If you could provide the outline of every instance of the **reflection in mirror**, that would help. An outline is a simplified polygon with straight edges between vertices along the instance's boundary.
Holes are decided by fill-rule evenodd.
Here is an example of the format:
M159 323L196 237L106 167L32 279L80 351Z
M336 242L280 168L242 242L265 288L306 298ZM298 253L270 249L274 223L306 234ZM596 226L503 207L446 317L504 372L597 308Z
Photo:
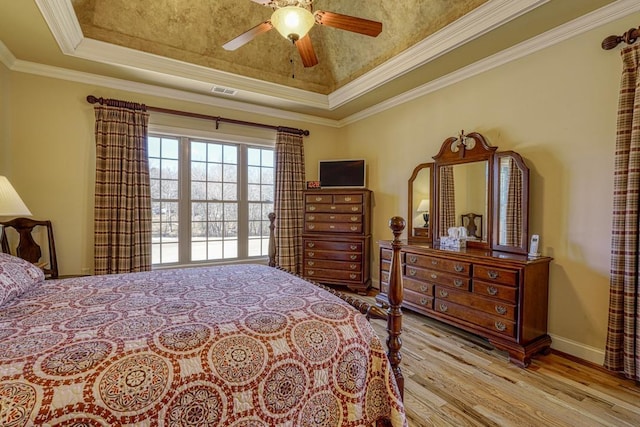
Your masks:
M478 240L484 242L488 241L486 222L488 215L488 161L478 161L462 164L441 166L438 170L439 176L439 216L440 222L438 226L439 236L445 236L450 227L466 226L473 229L473 234L468 236L468 240ZM465 218L474 217L473 223L463 222Z
M510 152L498 153L497 160L498 175L497 196L498 201L496 227L497 225L497 245L514 248L526 252L528 233L527 203L528 199L528 169L518 154Z
M430 163L425 163L416 167L409 181L409 202L408 229L411 237L426 241L431 241L431 220L430 216L431 200L431 175L432 171Z

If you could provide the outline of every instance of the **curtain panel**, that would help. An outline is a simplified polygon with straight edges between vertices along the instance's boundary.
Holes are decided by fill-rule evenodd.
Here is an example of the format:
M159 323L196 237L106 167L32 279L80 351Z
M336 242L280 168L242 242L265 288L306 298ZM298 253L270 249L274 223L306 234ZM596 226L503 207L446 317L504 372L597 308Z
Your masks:
M608 369L622 374L628 378L640 382L640 305L638 271L639 234L640 156L640 79L638 72L640 61L640 45L626 48L621 51L623 66L620 90L617 123L614 174L613 222L612 226L610 294L608 329L604 366Z
M300 274L302 270L302 237L304 217L303 196L305 181L305 169L303 139L301 135L278 129L276 141L275 158L275 202L276 226L275 230L276 250L276 264L281 267L293 273Z
M95 105L96 167L94 237L94 266L95 274L105 274L147 271L151 269L151 208L150 187L147 146L148 113L138 108L134 109L123 106L121 101L118 105Z
M455 207L455 195L454 174L452 166L443 166L439 168L440 180L440 222L439 230L440 234L446 234L449 228L456 226Z
M513 157L509 157L509 168L507 194L506 217L506 245L511 246L519 246L521 242L522 230L522 173Z

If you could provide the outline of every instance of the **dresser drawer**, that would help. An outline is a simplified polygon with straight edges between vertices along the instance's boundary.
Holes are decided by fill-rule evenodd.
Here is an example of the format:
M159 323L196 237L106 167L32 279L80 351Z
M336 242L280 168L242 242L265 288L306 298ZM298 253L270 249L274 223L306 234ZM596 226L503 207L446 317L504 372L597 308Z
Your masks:
M518 278L518 270L510 270L480 265L474 265L473 272L473 277L479 279L486 280L507 285L516 286Z
M319 223L312 223L306 222L305 227L306 231L311 232L322 232L351 233L356 233L360 234L362 231L362 224L360 223Z
M507 286L494 283L486 282L480 280L474 279L472 285L472 292L476 294L504 300L514 304L517 303L517 296L518 288L513 286Z
M322 268L335 269L339 270L354 271L361 271L362 265L360 262L334 261L332 260L312 259L305 259L304 263L305 267Z
M433 302L434 298L417 292L414 292L410 290L406 290L404 293L404 300L410 303L426 308L431 309Z
M462 292L443 286L436 286L434 292L434 296L439 299L449 301L484 312L488 314L512 321L516 320L516 305L489 298L479 296L469 292Z
M362 223L362 214L341 214L319 213L309 213L305 215L305 221L310 222L328 222L351 223Z
M442 272L437 270L425 269L406 264L404 277L422 280L432 283L441 284L463 290L469 290L471 280L467 277L459 276Z
M514 338L516 334L516 323L505 319L489 315L480 311L472 310L465 306L454 303L453 302L436 298L433 302L433 310L438 313L453 317L480 327L492 333L501 335L510 338Z
M360 282L362 278L362 272L354 272L341 270L323 269L312 268L304 267L304 276L312 280L321 281L324 279L336 280L351 281Z
M420 293L424 295L433 296L433 284L414 280L407 278L403 278L404 289L414 291Z
M305 263L308 259L327 260L338 260L343 261L358 262L362 261L362 253L345 252L325 250L305 250L304 255Z
M469 275L471 270L471 263L445 259L410 253L406 253L405 258L406 265L414 265L420 267L432 269L464 275Z
M333 241L311 240L305 240L304 245L305 249L326 250L345 251L357 252L361 252L363 247L361 242L345 242Z
M324 204L314 203L312 204L307 204L305 210L308 213L363 213L363 208L362 204Z
M380 252L380 259L383 260L388 260L390 261L392 259L393 251L389 249L381 249Z
M333 203L338 204L351 203L356 204L360 204L363 202L363 198L361 194L338 194L333 196Z
M331 194L307 194L305 197L305 203L308 204L316 204L320 203L329 204L333 203L333 195Z

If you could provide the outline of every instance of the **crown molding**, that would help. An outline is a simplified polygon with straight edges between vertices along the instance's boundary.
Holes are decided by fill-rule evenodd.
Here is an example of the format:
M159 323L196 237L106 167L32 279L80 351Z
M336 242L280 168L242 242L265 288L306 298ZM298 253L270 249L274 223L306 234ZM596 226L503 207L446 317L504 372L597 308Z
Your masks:
M338 89L329 95L329 108L334 109L408 72L449 52L457 47L482 35L548 2L549 0L491 0L421 41L355 80Z
M35 0L35 1L52 33L63 53L71 55L82 41L84 37L79 23L72 5L71 0Z
M502 51L442 77L403 93L343 119L339 121L341 127L385 111L464 80L559 43L608 23L640 11L640 3L636 0L619 0L569 22L561 26Z
M11 70L14 66L16 61L16 57L13 54L6 46L1 40L0 43L0 62L2 62L7 68Z

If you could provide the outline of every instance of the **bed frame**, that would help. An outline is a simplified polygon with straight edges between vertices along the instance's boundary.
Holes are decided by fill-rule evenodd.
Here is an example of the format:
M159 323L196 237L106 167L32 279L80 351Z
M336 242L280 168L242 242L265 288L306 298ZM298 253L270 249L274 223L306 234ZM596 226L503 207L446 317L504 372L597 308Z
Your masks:
M400 365L402 358L401 351L402 341L400 337L402 328L402 312L401 307L403 300L403 289L400 250L401 245L400 236L407 224L402 217L394 216L389 221L389 226L394 236L392 243L393 252L391 261L388 297L389 305L386 311L376 305L372 305L354 296L345 294L327 286L305 279L317 286L339 297L357 309L369 319L373 318L386 320L388 335L386 341L388 350L387 354L402 399L404 390L404 379ZM276 264L275 223L276 214L271 212L268 216L270 222L269 247L268 252L269 266L285 270Z

